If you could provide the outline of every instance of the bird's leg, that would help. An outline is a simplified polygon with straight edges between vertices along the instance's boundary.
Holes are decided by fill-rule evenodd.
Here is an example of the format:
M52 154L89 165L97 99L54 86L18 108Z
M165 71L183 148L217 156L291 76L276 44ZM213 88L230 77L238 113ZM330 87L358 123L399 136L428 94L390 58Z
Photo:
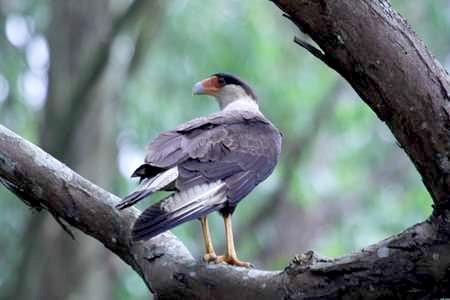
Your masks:
M209 229L207 218L208 217L204 216L200 218L200 219L205 247L205 254L202 259L206 262L216 261L217 257L213 245Z
M232 227L231 214L229 214L224 216L225 231L226 239L226 251L225 255L217 257L217 262L224 262L228 264L233 265L245 267L251 267L251 264L247 262L240 261L237 257L237 255L235 249L233 235Z

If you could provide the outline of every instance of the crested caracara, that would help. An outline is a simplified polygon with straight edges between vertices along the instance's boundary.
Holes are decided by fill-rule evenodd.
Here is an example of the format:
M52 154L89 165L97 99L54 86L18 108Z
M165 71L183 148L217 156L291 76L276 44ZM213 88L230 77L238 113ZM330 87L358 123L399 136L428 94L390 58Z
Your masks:
M235 76L219 72L194 85L193 94L214 96L220 107L220 111L205 117L197 118L181 125L173 130L162 133L149 144L144 163L133 173L132 177L139 177L141 181L139 186L115 207L123 209L160 190L173 191L171 195L146 209L137 219L132 230L132 236L135 241L149 239L182 223L195 219L200 219L206 251L203 259L208 262L225 262L232 265L249 266L249 264L238 260L234 245L231 221L231 216L239 202L272 173L280 155L281 135L278 129L260 112L256 95L247 83ZM224 218L226 239L226 253L222 256L216 256L211 239L207 221L207 215L218 210Z

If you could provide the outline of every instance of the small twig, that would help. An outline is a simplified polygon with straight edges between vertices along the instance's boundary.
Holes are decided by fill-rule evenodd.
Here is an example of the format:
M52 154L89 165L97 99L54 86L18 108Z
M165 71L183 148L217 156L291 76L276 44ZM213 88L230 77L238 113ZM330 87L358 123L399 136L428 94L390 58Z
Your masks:
M305 49L309 52L314 56L329 66L330 66L329 61L326 55L319 49L315 47L307 42L296 36L294 38L294 42Z
M18 186L10 182L3 178L0 178L0 184L2 184L9 190L22 199L25 204L38 211L40 211L45 208L40 202L33 198L33 196L26 193ZM75 237L73 233L63 220L55 213L50 209L48 210L57 222L68 235L75 241Z
M324 52L297 36L294 36L294 42L305 49L309 52L314 56L323 62L327 65L331 67L331 66L327 57ZM304 29L303 25L290 15L286 13L283 13L282 16L286 18L295 24L302 33L307 34L308 34Z
M324 52L297 36L294 36L294 42L305 49L309 52L314 56L326 64L331 67L329 63L329 61ZM299 29L302 33L307 34L304 29L302 25L294 18L290 15L286 13L283 13L282 16L286 18L295 24Z
M34 200L33 197L29 197L19 186L3 178L0 178L0 184L3 184L7 189L13 193L18 197L23 200L24 203L31 208L37 210L35 211L40 211L45 208L40 204L42 203L39 202Z
M290 15L285 13L283 13L282 16L286 18L295 24L302 33L307 34L304 29L302 25L303 24L301 24L295 19Z
M58 216L58 214L49 209L50 210L48 210L53 217L56 221L67 234L74 240L76 240L74 233L72 231L62 218Z
M282 16L288 19L293 22L294 22L294 19L289 15L285 13L283 13Z

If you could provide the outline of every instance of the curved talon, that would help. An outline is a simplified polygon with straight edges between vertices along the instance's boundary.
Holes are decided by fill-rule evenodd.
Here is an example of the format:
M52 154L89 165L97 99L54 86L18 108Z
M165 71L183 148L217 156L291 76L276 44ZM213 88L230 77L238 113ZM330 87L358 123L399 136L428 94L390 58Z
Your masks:
M220 255L222 256L218 256L216 260L216 263L228 263L226 264L237 266L249 268L254 266L250 263L241 261L235 257L226 255Z

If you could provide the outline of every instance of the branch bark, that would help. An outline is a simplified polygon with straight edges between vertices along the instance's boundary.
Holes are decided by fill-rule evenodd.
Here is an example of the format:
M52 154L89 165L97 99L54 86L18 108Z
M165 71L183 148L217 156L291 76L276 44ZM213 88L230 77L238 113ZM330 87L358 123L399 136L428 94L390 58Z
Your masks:
M35 207L46 209L82 231L98 240L138 272L153 292L157 293L160 299L187 298L200 298L210 296L219 299L221 294L245 277L249 279L249 285L254 287L247 294L254 297L258 286L267 283L266 279L274 281L277 273L243 269L220 265L207 266L195 260L181 242L172 233L164 233L147 242L132 243L130 239L130 228L138 214L138 210L130 209L120 212L114 209L114 204L120 200L115 196L94 185L36 146L24 140L4 127L0 125L0 180L6 187Z
M448 208L450 197L450 81L447 73L409 26L403 17L393 10L387 0L373 1L368 0L358 1L347 0L331 1L307 1L278 0L274 2L302 31L310 36L322 50L323 60L346 79L360 96L387 125L411 159L419 172L436 205Z
M44 152L3 127L0 127L0 177L5 185L20 197L37 206L45 208L101 242L137 271L159 299L270 299L327 298L440 297L449 296L450 260L450 214L448 208L450 189L450 121L449 78L443 69L405 22L385 1L353 0L319 1L307 0L280 0L274 2L305 32L319 45L329 65L346 78L364 100L390 128L417 168L435 202L435 213L427 220L408 229L401 233L351 255L332 260L320 258L311 252L298 256L282 271L251 270L222 265L207 265L194 259L180 241L170 233L165 233L147 242L135 243L130 242L129 229L138 212L135 208L120 213L112 207L118 198L90 183Z
M396 236L379 243L352 255L333 260L321 259L311 252L297 257L284 271L267 271L239 268L223 265L207 265L195 259L178 239L170 233L165 233L147 242L132 243L130 239L130 228L138 213L135 208L121 212L114 209L114 204L120 201L117 197L94 185L37 147L0 125L0 179L6 186L20 197L53 213L102 243L140 274L151 290L161 299L234 299L238 298L259 299L358 296L379 296L400 295L421 296L428 295L434 287L446 286L450 264L450 255L448 215L435 216L428 221L417 225Z

